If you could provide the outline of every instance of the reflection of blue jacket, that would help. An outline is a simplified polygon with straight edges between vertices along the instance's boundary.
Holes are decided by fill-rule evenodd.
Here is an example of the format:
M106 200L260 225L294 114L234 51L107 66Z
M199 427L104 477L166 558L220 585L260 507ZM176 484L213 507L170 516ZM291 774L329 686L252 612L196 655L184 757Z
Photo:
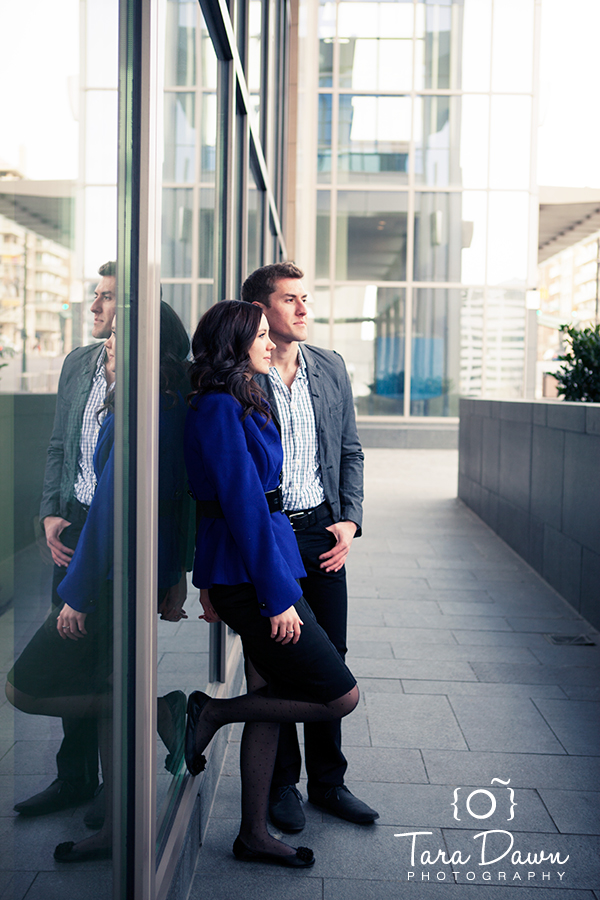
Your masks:
M302 593L296 579L305 575L294 533L286 516L280 512L270 513L264 493L278 487L283 457L279 435L272 421L265 426L265 419L254 412L242 420L242 406L230 394L212 393L196 398L187 416L185 435L185 460L193 493L197 500L218 500L225 518L201 518L198 530L193 582L197 587L207 588L215 584L252 583L256 589L261 615L272 616L285 611L299 599Z
M65 576L58 588L59 596L74 609L87 613L94 611L101 587L108 580L113 580L114 543L114 415L109 413L99 433L94 458L97 486L85 524ZM159 440L159 511L158 534L158 584L159 592L177 583L181 577L183 530L185 526L182 517L187 509L183 455L183 433L186 408L182 397L178 394L178 402L172 407L172 397L161 397Z

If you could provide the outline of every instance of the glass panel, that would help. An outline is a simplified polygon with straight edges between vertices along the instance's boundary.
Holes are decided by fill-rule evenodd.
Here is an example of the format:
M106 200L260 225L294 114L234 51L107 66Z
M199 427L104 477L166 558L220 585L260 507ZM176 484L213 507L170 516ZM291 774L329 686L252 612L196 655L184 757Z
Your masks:
M247 266L248 272L252 272L262 264L262 246L264 211L264 192L257 187L255 179L251 169L248 174L248 214L247 237Z
M331 179L331 150L332 128L332 98L331 94L320 94L318 102L318 145L317 168L317 178L320 183L329 183Z
M111 796L112 673L113 424L114 343L106 353L117 299L116 268L117 77L118 3L59 0L36 7L16 3L4 8L0 78L13 88L4 92L0 153L0 458L0 641L8 700L3 696L1 723L3 820L2 893L24 897L35 881L42 891L67 897L112 896L112 862L64 868L56 878L55 846L70 860L74 856L62 842L89 838L92 846L110 849L110 817L102 834L97 823L88 831L83 820L101 778ZM75 816L59 810L78 805ZM112 261L100 276L99 265ZM37 796L50 787L50 797Z
M460 171L463 187L484 188L488 185L488 160L489 98L484 96L477 96L463 95L460 101Z
M330 290L326 288L316 287L314 295L313 302L309 307L309 342L324 348L330 348L330 337L331 331L330 326L331 294Z
M339 95L338 164L338 181L343 182L376 182L383 181L404 184L408 181L408 159L411 123L411 101L409 97L392 97L349 95Z
M201 178L203 182L214 183L215 177L216 145L217 107L216 95L211 93L203 93L201 98L202 106L202 129L200 137L201 143L201 158L200 162L201 174Z
M191 305L191 300L192 286L189 284L170 284L161 284L161 298L165 302L174 310L181 319L184 325L189 332L193 323Z
M503 0L503 3L494 3L492 62L492 91L503 92L532 92L533 60L532 50L533 44L533 20L534 4L533 0Z
M424 416L457 416L460 367L460 289L417 289L413 297L411 392L411 415Z
M524 358L525 320L525 292L511 289L504 290L490 289L487 296L486 315L485 396L507 399L522 397L522 389Z
M406 276L407 193L385 193L361 191L343 191L338 193L336 240L336 278L344 280L378 281L383 280L404 281Z
M490 169L490 187L510 190L529 189L530 158L531 102L530 97L500 96L491 97Z
M418 97L415 103L415 182L435 186L461 185L461 172L459 161L461 106L461 99L457 97L439 96Z
M214 260L214 231L215 209L215 189L200 189L199 230L198 275L202 278L213 278Z
M466 284L485 284L486 262L487 204L487 192L477 192L465 191L462 196L462 240L461 281Z
M163 192L162 235L162 273L163 277L191 276L192 263L193 193L191 189L171 189L165 188Z
M491 43L491 17L492 4L491 0L464 0L463 26L462 83L456 86L466 91L488 91L490 87ZM531 52L529 47L526 52Z
M339 39L339 87L360 90L410 90L412 83L412 39L368 38L347 37Z
M331 195L329 191L317 191L317 198L316 244L316 253L315 272L316 278L329 278L330 251L330 205Z
M327 2L327 0L320 0L319 15L319 87L331 87L333 82L333 53L335 32L336 10L335 2Z
M247 79L256 126L260 127L260 113L262 78L262 0L249 0L248 7L248 46Z
M413 28L413 11L412 0L402 0L398 2L366 2L362 0L343 0L339 3L338 22L338 35L342 38L348 37L371 38L412 38Z
M522 284L526 281L529 226L529 197L528 193L508 192L489 192L489 223L487 277L488 284Z
M166 7L165 77L165 87L195 85L196 77L196 37L197 5L195 0L168 0Z
M417 45L416 88L442 89L460 88L460 69L459 42L461 34L461 4L453 3L449 0L420 0L417 9L417 22L416 29Z
M195 181L195 142L196 138L195 117L195 94L186 92L165 92L165 151L163 167L163 177L164 181L183 183Z
M414 279L418 281L460 281L460 254L462 247L462 226L461 197L460 193L443 193L416 193L415 198L415 242Z
M460 378L460 394L464 396L481 396L482 388L483 333L484 323L484 293L482 289L469 288L461 293Z

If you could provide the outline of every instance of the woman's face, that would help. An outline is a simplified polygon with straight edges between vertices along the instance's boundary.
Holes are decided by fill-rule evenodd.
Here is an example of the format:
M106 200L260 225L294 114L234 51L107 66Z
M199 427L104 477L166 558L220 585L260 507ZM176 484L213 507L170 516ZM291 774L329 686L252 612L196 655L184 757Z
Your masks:
M115 359L116 337L115 332L116 316L112 321L110 337L105 342L106 353L107 355L105 367L108 383L112 383L115 377Z
M270 340L268 323L266 317L262 314L258 332L255 339L249 350L249 374L253 375L258 373L267 374L271 363L271 351L277 346Z

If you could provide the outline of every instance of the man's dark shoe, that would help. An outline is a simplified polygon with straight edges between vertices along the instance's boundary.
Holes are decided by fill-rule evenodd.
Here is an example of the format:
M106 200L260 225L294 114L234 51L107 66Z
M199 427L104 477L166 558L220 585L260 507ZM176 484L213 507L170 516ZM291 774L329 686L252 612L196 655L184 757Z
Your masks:
M87 802L94 795L94 787L78 788L66 781L57 778L48 788L26 800L18 803L14 806L14 810L24 816L37 816L51 813Z
M281 787L271 788L269 800L269 815L273 824L285 833L298 833L305 827L305 816L302 806L302 795L294 785L286 785Z
M104 824L105 816L105 803L104 782L96 790L93 800L89 808L84 815L84 824L89 828L95 830L100 830Z
M310 790L309 801L314 805L338 817L357 824L372 824L380 815L365 803L354 796L344 784L340 786L332 786L328 789L323 788Z

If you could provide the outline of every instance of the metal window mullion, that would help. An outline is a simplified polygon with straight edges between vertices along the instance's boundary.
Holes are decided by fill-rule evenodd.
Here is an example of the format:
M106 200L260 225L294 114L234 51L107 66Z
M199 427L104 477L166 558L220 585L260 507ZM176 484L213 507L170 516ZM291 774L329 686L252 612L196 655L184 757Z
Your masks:
M338 75L339 59L338 25L339 11L339 3L336 3L336 13L335 34L333 43L331 107L331 156L330 221L330 244L329 277L330 304L329 317L329 349L333 349L334 345L335 325L335 283L337 271L337 225L338 191L339 99L339 79Z
M411 127L409 147L408 194L406 252L406 283L404 307L405 336L403 417L410 417L411 389L412 349L412 328L414 257L414 231L415 197L415 102L421 102L415 89L416 69L416 52L417 0L413 2L413 42L411 104Z

